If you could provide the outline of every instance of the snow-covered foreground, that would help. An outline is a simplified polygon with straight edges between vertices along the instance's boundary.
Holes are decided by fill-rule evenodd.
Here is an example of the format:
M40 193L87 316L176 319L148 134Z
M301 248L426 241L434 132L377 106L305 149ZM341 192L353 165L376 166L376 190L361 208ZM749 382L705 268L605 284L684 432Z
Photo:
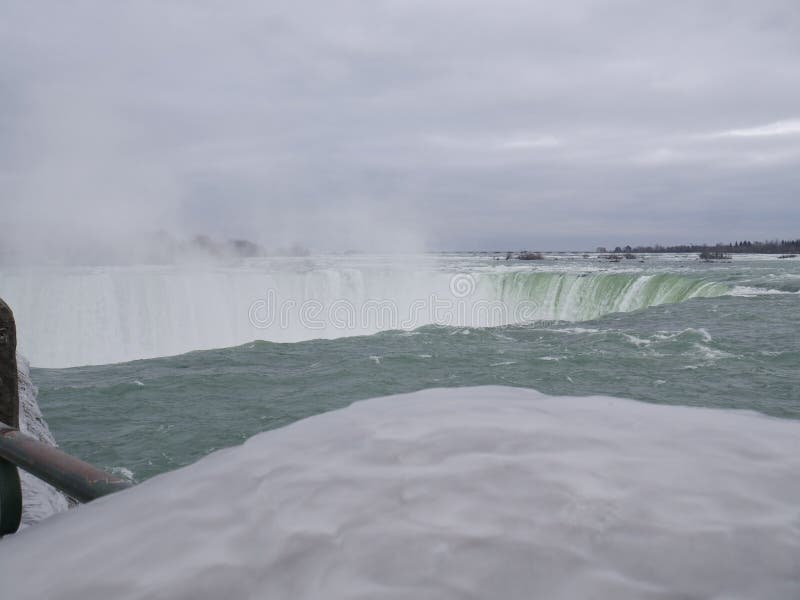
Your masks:
M220 451L189 467L152 479L130 490L59 515L0 542L0 579L4 599L262 598L526 598L742 598L800 598L800 423L750 413L654 405L602 397L548 397L529 390L488 387L429 391L366 401L252 438L242 446Z

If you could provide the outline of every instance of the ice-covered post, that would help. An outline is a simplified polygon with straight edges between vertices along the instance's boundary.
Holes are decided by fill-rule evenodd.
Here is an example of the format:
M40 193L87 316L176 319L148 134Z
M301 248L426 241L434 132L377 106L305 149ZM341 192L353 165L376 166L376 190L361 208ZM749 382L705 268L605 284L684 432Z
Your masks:
M0 423L15 429L19 427L19 405L18 376L16 356L16 327L13 313L6 303L0 298ZM15 465L0 457L0 536L15 532L20 524L22 507L21 490L19 474Z

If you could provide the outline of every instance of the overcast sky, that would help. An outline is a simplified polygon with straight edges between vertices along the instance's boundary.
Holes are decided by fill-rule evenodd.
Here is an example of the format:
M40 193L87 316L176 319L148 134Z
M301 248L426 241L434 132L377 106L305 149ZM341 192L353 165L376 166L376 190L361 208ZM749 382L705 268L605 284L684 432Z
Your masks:
M0 194L3 227L52 252L66 243L98 247L160 229L176 233L250 238L271 247L300 241L317 250L480 249L583 249L603 245L800 237L800 1L781 1L441 1L128 1L5 0L0 8Z

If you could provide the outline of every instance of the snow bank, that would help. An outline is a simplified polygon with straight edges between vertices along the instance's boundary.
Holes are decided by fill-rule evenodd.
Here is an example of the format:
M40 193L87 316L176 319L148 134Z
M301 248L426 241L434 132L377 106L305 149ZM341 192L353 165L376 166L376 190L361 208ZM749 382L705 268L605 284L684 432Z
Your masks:
M366 401L257 436L241 446L216 453L191 466L147 481L132 489L60 515L0 542L0 577L4 597L20 599L377 598L526 598L566 599L587 598L800 598L800 423L744 412L653 405L603 397L549 397L529 390L489 387L430 391Z
M23 496L23 510L21 527L25 527L35 522L67 509L70 505L67 497L53 487L24 471L19 470ZM29 365L26 359L18 354L17 358L18 368L18 384L20 404L20 430L33 438L53 446L57 445L41 412L37 402L38 390L30 379Z

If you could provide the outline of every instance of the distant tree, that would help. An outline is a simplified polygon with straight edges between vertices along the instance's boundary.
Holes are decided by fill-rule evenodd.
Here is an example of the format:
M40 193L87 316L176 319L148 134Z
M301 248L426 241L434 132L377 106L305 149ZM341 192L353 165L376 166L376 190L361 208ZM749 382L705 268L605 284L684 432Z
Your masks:
M800 252L800 239L794 240L781 240L776 239L759 242L745 240L725 243L717 242L713 245L696 243L670 246L657 245L653 246L638 246L634 248L627 246L623 249L619 246L615 247L614 253L632 252L643 253L652 253L667 252L682 253L711 251L733 253L760 253L777 254L796 253Z

